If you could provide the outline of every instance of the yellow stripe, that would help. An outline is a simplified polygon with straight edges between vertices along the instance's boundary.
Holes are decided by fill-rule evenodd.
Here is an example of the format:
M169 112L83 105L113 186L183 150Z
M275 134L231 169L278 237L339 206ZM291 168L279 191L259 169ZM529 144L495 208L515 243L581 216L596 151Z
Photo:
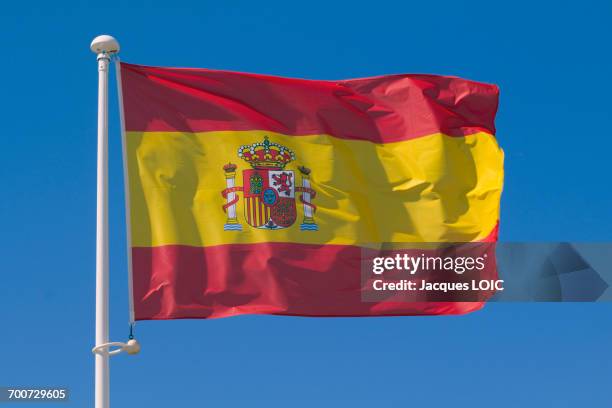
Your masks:
M495 227L499 214L499 203L503 180L503 153L492 135L480 133L464 137L454 137L438 134L400 142L382 144L353 140L339 139L328 135L290 136L261 131L225 131L196 133L164 132L127 132L127 146L133 246L155 246L171 244L202 246L236 243L279 242L346 244L359 244L381 242L461 242L484 238ZM244 231L223 231L226 216L221 207L225 203L220 192L227 186L223 166L229 162L237 164L235 185L242 186L242 171L251 168L237 156L238 147L262 141L264 135L295 152L296 160L285 167L296 172L296 185L301 185L301 177L297 167L303 165L311 169L311 186L318 193L313 201L318 208L314 216L320 231L300 231L299 225L303 218L303 207L299 200L300 193L295 194L298 213L296 223L287 229L272 231L255 229L249 226L244 218L245 199L240 191L236 212Z

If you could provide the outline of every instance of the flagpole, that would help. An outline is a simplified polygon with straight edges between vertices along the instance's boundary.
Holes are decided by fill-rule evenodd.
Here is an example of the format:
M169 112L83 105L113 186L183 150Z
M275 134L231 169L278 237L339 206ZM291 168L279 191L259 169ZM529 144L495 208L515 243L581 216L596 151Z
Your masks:
M96 325L95 334L96 346L102 345L109 342L109 251L108 228L108 74L111 55L119 51L119 44L112 36L103 35L95 38L91 44L91 50L97 54L98 70L98 125L97 134L98 138L97 153L97 201L96 268ZM95 353L95 408L109 408L110 398L109 353Z

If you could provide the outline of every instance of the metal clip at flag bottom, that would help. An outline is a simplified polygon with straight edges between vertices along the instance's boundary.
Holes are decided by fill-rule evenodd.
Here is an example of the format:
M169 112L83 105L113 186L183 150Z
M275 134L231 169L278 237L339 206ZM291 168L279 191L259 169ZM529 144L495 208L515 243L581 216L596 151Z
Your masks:
M125 352L130 355L134 355L139 353L140 349L140 345L136 339L131 339L126 342L128 343L120 342L110 342L101 344L96 346L92 348L92 353L96 354L112 356L120 353ZM110 349L114 347L118 347L112 350Z

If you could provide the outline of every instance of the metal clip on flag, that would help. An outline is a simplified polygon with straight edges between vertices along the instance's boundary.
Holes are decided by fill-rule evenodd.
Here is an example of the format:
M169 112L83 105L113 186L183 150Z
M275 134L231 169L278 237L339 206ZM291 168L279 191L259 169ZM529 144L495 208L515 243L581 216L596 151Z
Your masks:
M106 355L110 356L118 354L125 351L127 354L134 355L139 353L140 349L140 345L137 340L133 339L129 339L127 343L121 342L109 342L105 343L95 346L92 350L93 353L98 355L98 354L103 356ZM112 350L111 349L112 347L118 347Z

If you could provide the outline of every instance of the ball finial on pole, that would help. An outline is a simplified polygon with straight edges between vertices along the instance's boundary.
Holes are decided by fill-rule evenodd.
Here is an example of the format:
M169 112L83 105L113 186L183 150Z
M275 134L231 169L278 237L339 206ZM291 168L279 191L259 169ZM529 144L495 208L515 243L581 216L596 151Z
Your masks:
M102 35L95 37L90 46L91 51L97 54L101 53L108 54L118 53L120 49L118 41L113 37L109 35Z

